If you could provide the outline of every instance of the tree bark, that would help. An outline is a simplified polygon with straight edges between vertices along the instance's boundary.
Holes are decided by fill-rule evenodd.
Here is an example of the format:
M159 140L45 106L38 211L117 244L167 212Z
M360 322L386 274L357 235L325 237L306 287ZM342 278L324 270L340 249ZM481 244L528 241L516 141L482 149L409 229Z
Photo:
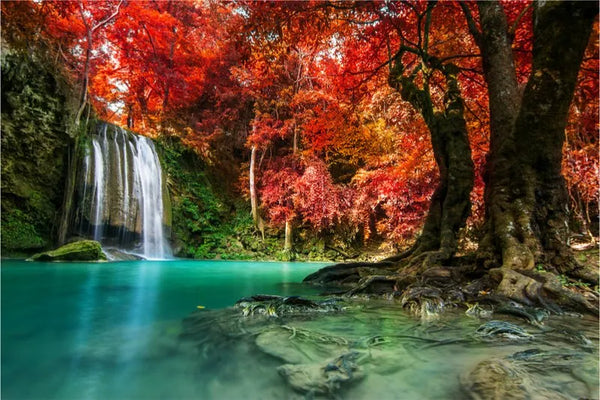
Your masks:
M496 155L503 151L502 148L511 146L514 142L513 133L514 125L518 115L521 101L519 91L509 29L504 10L499 2L479 1L478 5L481 33L470 20L469 27L481 51L484 77L488 86L490 117L490 149L486 162L486 171L484 176L485 186L484 196L486 208L486 224L484 229L491 233L494 213L492 204L506 191L494 189L501 176L507 174L506 170L511 165L506 159L499 159ZM498 263L499 255L496 251L493 234L486 234L479 245L479 258L489 265ZM466 18L471 18L469 13Z
M418 261L422 255L424 266L439 264L450 259L456 252L459 232L465 223L470 211L470 195L474 180L474 170L464 113L464 107L457 81L458 69L453 65L438 66L446 78L446 89L444 109L440 111L434 111L427 85L422 89L417 88L411 78L401 76L401 67L397 65L390 71L390 84L400 92L403 98L420 111L430 131L435 160L439 170L440 181L432 197L427 217L421 234L412 248L407 252L397 257L393 257L389 260L411 257Z
M568 224L568 201L565 183L561 173L562 149L567 116L579 69L597 11L596 5L585 2L547 2L534 4L534 43L532 72L524 92L521 106L512 129L508 128L509 118L502 119L501 109L511 100L500 98L503 80L493 75L493 67L486 74L490 88L490 108L496 125L492 125L494 144L490 149L488 171L488 186L486 195L487 229L483 244L490 247L496 255L487 266L498 266L497 259L503 267L511 268L532 269L537 262L547 263L557 268L557 273L573 267L567 246ZM492 62L490 55L484 65ZM484 5L483 10L492 6Z

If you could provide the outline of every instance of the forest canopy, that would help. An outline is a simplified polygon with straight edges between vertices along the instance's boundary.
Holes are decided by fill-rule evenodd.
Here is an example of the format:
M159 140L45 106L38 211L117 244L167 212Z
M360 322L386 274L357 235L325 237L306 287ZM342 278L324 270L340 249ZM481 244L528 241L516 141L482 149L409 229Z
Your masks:
M494 141L493 72L486 63L500 64L489 57L485 34L493 28L485 13L504 17L504 32L514 64L514 103L521 103L535 63L536 34L535 21L536 6L530 1L501 1L498 12L470 2L442 1L371 2L131 1L78 1L2 1L2 43L17 51L40 54L65 69L80 91L79 120L93 111L96 116L150 137L177 137L209 164L238 170L232 186L252 204L255 223L286 230L286 246L292 246L292 230L298 227L365 243L384 241L397 250L419 239L423 252L445 248L452 254L457 250L458 232L466 225L474 242L494 228L485 227L487 189L490 148ZM578 234L598 236L598 25L596 17L579 66L572 99L568 108L560 169L566 181L571 229ZM462 198L452 221L434 222L435 202L448 203L453 196ZM447 154L436 148L436 141L462 146L463 161L446 159ZM461 185L445 185L455 172L464 178ZM428 231L440 236L425 243ZM439 126L453 126L450 134ZM522 145L532 145L531 139L523 139ZM454 231L444 237L443 229Z

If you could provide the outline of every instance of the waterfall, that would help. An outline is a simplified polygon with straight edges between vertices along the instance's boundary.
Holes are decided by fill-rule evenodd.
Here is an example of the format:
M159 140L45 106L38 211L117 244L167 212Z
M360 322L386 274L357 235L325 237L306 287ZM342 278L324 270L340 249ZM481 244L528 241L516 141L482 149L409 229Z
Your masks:
M104 177L104 165L103 150L97 138L93 138L92 141L94 157L94 168L93 173L94 181L93 192L94 202L92 206L95 211L93 213L94 217L93 222L94 228L93 239L100 241L102 236L102 229L103 225L102 221L104 201L105 196L104 195L106 183ZM107 133L104 130L104 135Z
M95 130L89 136L89 144L83 157L76 192L78 206L71 230L72 235L92 238L100 242L105 248L113 248L149 259L163 259L171 256L171 251L167 241L167 232L171 221L166 221L165 205L168 201L160 162L153 141L146 137L133 134L119 127L105 123L99 123Z

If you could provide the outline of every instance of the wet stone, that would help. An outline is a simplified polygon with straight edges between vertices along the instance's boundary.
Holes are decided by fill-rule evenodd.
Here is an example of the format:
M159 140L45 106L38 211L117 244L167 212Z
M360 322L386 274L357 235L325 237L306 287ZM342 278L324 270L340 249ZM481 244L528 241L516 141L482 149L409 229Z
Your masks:
M280 359L287 363L294 364L310 363L343 352L347 348L348 342L344 338L286 325L268 330L258 335L256 341L258 348L264 352Z
M324 362L308 364L286 364L278 368L278 372L288 383L295 390L304 393L323 395L333 394L353 382L363 379L365 375L358 363L360 359L368 356L367 354L355 351L351 351L333 359Z
M503 358L495 358L481 362L468 374L461 376L461 383L464 390L472 399L553 399L590 398L594 395L595 388L591 388L588 382L593 381L593 374L598 372L595 368L585 369L585 354L575 351L544 350L536 348L515 353ZM565 388L568 388L569 395L564 394ZM549 371L553 373L550 379Z

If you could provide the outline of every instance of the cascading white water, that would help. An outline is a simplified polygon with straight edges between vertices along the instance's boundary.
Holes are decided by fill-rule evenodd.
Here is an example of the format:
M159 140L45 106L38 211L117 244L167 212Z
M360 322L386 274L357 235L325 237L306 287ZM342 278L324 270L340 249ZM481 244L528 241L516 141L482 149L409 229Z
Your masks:
M142 228L143 244L145 251L144 255L148 258L164 258L166 255L165 241L163 235L163 210L162 187L162 173L159 160L152 141L145 137L137 137L134 139L136 143L136 156L134 156L134 172L136 176L135 182L139 182L141 195L139 199L142 212Z
M93 173L94 181L93 194L95 203L92 203L92 208L95 212L93 213L94 217L93 222L94 228L94 232L93 236L94 240L100 241L102 237L102 231L103 225L102 221L103 213L105 185L104 172L104 160L102 148L97 138L93 138L92 141L94 157L94 168ZM103 134L107 134L105 130Z
M102 123L98 132L91 135L91 144L83 159L81 182L79 189L79 209L76 217L74 234L91 237L100 242L106 247L116 248L122 251L136 254L148 259L163 259L172 256L165 234L165 217L163 192L164 184L160 162L153 142L148 138L132 134L118 127Z

